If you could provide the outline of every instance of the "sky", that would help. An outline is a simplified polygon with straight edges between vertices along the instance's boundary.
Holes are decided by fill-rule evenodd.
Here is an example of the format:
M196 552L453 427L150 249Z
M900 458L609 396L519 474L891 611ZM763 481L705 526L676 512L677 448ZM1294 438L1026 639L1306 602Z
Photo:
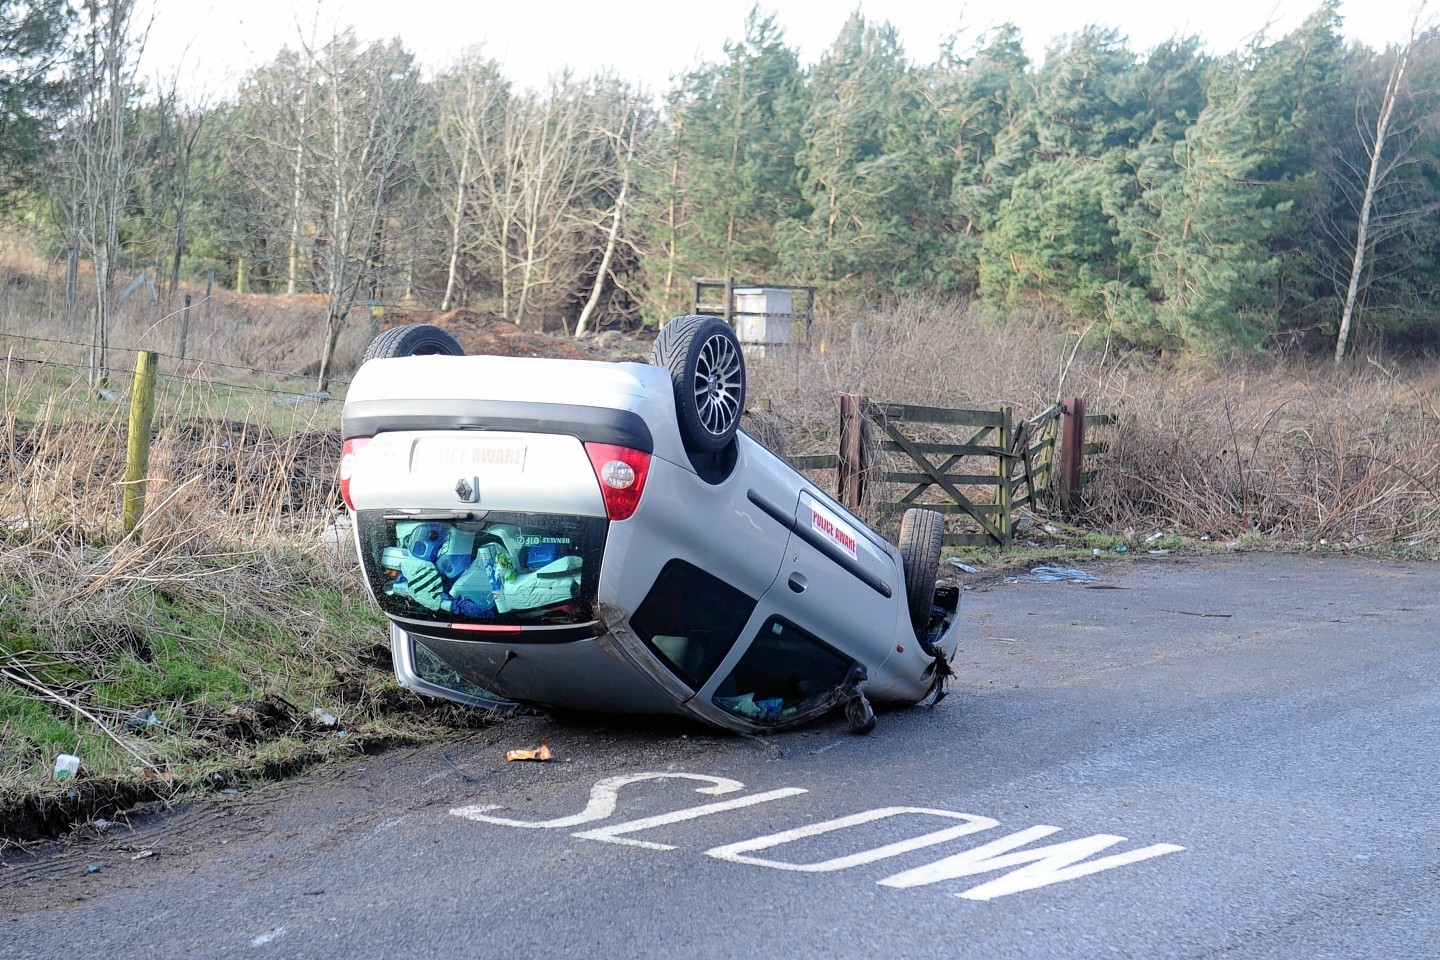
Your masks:
M191 97L224 97L235 90L246 71L269 61L284 46L297 47L302 37L324 39L350 26L363 41L399 37L431 71L450 64L464 48L477 45L517 85L544 89L550 77L567 66L582 77L609 69L656 95L673 87L672 80L701 63L721 60L725 41L743 37L745 17L755 0L610 0L241 0L140 0L140 9L152 15L142 71L148 79L176 80ZM965 39L1007 20L1017 24L1033 59L1040 61L1051 40L1095 22L1118 29L1140 51L1177 35L1198 34L1213 53L1231 52L1261 30L1277 37L1294 28L1319 6L1320 0L974 0L951 3L934 0L758 0L761 13L771 13L805 64L815 61L834 40L850 13L857 9L869 20L895 25L911 60L933 63L944 40L958 32ZM1345 36L1377 48L1405 39L1414 15L1414 0L1341 0Z

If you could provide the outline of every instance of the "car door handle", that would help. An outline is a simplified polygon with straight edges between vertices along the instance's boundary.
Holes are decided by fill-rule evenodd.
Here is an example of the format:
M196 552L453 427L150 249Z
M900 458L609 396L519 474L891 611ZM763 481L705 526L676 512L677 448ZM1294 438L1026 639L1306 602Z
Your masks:
M801 574L797 572L791 574L788 580L788 585L791 590L798 594L804 592L808 585L805 577Z

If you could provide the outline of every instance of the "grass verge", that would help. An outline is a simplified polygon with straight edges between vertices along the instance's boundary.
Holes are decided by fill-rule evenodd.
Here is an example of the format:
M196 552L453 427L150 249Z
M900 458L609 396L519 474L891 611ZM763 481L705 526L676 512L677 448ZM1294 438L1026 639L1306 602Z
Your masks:
M192 381L182 390L161 391L153 432L145 515L134 533L120 528L125 439L123 405L97 399L86 386L37 365L7 364L0 418L0 791L0 844L53 834L73 823L113 815L140 800L167 800L193 790L222 789L390 743L489 721L476 711L449 710L402 691L393 682L384 623L360 584L348 533L338 520L334 475L339 452L337 404L282 406L260 400L259 413L235 419L234 389L207 405ZM78 776L54 779L57 756L79 756ZM227 416L196 416L213 407Z

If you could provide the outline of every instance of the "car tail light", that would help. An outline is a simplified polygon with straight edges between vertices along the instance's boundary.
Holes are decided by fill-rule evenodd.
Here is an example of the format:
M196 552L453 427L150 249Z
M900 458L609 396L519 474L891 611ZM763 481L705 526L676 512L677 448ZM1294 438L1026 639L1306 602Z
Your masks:
M339 468L339 484L341 496L346 505L352 512L355 508L350 493L350 482L353 474L356 457L363 448L370 443L372 438L366 437L346 439L343 445Z
M584 443L599 482L609 520L623 520L629 518L636 510L647 478L651 457L648 453L611 444Z

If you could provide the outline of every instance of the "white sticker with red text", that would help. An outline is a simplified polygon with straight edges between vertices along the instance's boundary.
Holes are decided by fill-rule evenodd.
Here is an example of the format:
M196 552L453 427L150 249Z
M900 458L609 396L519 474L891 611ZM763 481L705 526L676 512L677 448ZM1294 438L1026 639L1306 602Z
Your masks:
M423 439L417 444L413 458L412 470L432 468L451 468L474 469L489 473L519 474L524 471L527 449L524 443L495 439L476 440L468 438L459 440L444 437Z
M811 528L826 540L834 544L852 559L857 559L857 534L855 530L832 513L817 505L811 504Z

